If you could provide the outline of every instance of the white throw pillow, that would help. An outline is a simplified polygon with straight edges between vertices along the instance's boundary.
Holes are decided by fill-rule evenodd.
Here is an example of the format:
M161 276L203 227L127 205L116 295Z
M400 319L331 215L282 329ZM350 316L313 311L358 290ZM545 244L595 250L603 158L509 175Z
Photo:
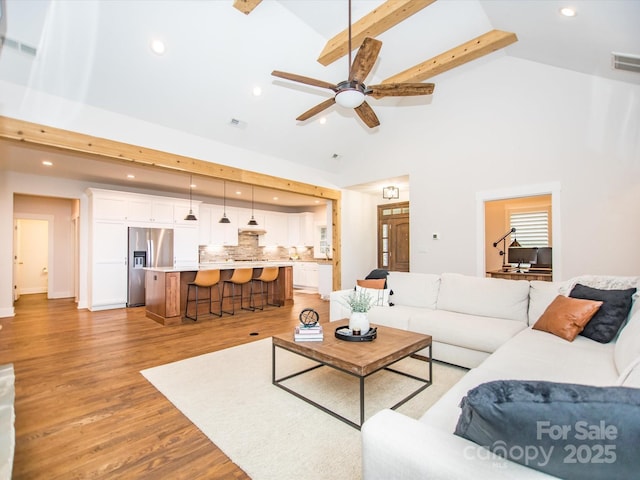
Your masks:
M542 315L546 309L555 299L563 282L555 282L535 281L530 281L530 282L528 317L528 324L533 326Z
M640 311L633 315L627 323L621 330L618 335L614 350L614 359L619 375L628 374L631 366L640 355Z
M389 301L390 289L378 289L366 288L356 285L355 289L358 293L362 292L368 294L373 300L375 306L389 306Z

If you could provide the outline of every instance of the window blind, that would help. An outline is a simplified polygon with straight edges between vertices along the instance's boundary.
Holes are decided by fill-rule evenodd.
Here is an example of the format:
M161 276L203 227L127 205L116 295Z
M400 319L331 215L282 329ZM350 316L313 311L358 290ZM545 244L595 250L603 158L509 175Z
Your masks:
M515 228L516 231L512 238L517 238L518 243L523 247L544 247L549 246L549 236L548 211L531 211L533 212L515 213L510 213L510 220L511 228Z

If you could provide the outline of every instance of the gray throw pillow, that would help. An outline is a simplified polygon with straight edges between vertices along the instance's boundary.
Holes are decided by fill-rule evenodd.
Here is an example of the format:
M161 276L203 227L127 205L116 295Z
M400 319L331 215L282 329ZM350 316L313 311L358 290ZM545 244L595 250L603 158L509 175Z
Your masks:
M605 290L593 288L577 283L571 291L569 296L573 298L601 301L604 302L599 309L586 325L580 334L600 343L607 343L614 339L627 318L632 305L632 297L636 292L636 288L631 288L623 290Z
M621 387L600 387L552 382L503 380L484 383L469 391L460 404L462 411L454 433L490 450L501 457L564 479L622 479L635 478L640 468L640 455L636 452L640 441L640 389ZM467 451L465 455L474 455Z

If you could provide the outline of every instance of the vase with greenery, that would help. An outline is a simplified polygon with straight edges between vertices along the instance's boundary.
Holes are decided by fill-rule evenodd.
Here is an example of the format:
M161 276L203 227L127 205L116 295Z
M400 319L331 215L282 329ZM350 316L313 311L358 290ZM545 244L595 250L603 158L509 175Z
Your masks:
M349 329L355 334L365 334L369 331L370 327L368 319L368 312L375 303L374 300L369 293L363 290L354 290L345 300L345 304L351 311L349 322Z

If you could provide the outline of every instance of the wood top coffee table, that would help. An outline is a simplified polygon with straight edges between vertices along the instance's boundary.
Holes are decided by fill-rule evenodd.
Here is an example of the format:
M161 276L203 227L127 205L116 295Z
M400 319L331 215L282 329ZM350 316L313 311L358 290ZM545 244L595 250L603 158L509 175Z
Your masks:
M293 332L272 336L272 383L359 430L364 422L364 381L366 377L383 369L409 377L421 382L421 386L390 408L396 409L432 384L433 376L431 360L427 361L428 369L428 378L423 378L390 368L391 365L423 349L428 348L428 359L431 359L432 336L383 326L377 326L377 338L369 342L351 342L338 339L334 335L335 329L348 324L348 319L324 324L325 332L323 341L315 342L295 342ZM349 374L359 379L360 385L360 421L357 423L319 404L282 384L286 380L323 366L328 366ZM318 364L296 373L280 378L276 378L276 346L318 362Z

